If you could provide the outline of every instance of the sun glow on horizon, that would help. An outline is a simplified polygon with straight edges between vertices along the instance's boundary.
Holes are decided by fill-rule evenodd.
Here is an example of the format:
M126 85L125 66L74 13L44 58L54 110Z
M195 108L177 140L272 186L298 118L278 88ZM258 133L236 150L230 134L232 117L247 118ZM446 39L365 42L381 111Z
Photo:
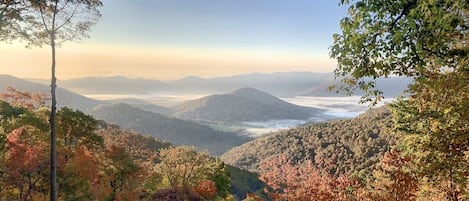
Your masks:
M73 43L68 43L57 49L57 78L62 79L68 79L89 76L108 76L121 75L131 77L153 78L166 80L171 79L176 79L188 76L213 77L258 72L303 71L322 72L331 72L335 66L335 62L328 58L327 53L323 52L306 52L299 50L295 50L260 48L217 48L195 47L136 47L124 45ZM50 50L46 45L42 48L25 48L23 44L15 43L13 44L0 44L0 54L3 58L0 62L0 69L3 74L9 74L20 77L37 78L48 78L50 74Z
M258 72L263 73L297 71L320 72L332 72L338 63L329 58L328 47L333 43L332 34L340 31L338 22L347 12L347 8L338 6L336 2L323 0L317 1L302 0L293 2L285 1L205 1L195 2L190 0L170 1L127 1L103 0L104 5L101 9L102 17L89 33L90 38L78 43L69 42L57 49L57 79L68 79L89 76L120 76L149 78L165 80L182 78L187 76L214 77L235 75ZM0 44L0 73L25 78L42 78L46 79L50 77L50 48L46 45L42 48L26 48L20 43L5 44L2 40Z

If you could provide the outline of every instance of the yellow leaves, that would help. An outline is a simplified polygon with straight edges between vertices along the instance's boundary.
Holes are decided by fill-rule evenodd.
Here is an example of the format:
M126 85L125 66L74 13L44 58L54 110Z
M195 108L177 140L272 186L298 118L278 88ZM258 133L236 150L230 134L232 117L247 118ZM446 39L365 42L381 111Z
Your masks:
M163 175L168 179L169 183L172 188L176 188L191 189L197 185L202 181L208 179L210 175L214 173L214 172L218 166L218 162L214 160L209 156L207 152L197 152L195 147L180 146L182 147L173 147L160 150L160 158L161 162L158 166Z

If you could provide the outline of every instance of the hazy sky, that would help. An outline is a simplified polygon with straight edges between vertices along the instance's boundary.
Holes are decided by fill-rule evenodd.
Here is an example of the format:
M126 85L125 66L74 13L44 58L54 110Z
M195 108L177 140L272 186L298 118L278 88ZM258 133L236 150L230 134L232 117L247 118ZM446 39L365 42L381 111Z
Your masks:
M346 15L346 7L337 5L339 0L103 0L104 6L101 10L103 17L93 29L90 38L77 43L67 43L58 49L58 64L57 75L59 79L66 79L87 76L103 76L122 75L132 77L175 79L191 75L206 77L258 72L301 71L326 72L334 70L336 62L328 58L328 49L332 42L332 34L339 32L338 21ZM50 69L48 47L28 49L17 43L10 44L0 43L0 73L32 78L48 78Z

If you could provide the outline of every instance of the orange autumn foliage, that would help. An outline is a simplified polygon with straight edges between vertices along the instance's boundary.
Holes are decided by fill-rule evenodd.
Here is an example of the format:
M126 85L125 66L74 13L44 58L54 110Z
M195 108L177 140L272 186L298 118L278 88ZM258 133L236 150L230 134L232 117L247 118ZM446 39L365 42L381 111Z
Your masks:
M3 188L8 189L12 189L11 191L6 191L4 197L15 200L29 200L40 194L43 189L41 185L44 181L43 174L47 173L48 163L45 144L40 142L28 142L25 138L25 130L22 128L17 128L7 135L6 142L7 151L4 160L6 171L7 182L4 184Z
M210 180L205 180L201 182L193 189L193 190L198 193L203 197L210 200L216 197L217 189L214 181Z
M358 200L358 191L361 187L358 181L351 180L344 176L340 176L338 177L331 174L328 169L323 169L321 170L315 167L312 162L309 162L304 165L297 165L288 160L286 156L264 161L260 164L261 173L260 178L269 186L266 190L268 194L272 199L277 201L296 200L308 201L345 200Z

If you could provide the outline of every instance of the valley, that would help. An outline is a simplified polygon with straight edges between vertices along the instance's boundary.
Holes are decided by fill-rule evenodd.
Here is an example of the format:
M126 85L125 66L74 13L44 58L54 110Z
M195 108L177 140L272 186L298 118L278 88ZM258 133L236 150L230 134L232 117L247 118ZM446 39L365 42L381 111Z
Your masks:
M71 87L75 92L60 88L58 92L59 100L59 107L69 107L81 110L98 118L131 130L150 135L177 145L193 145L202 150L209 150L211 154L218 156L232 148L266 134L294 128L311 123L354 117L366 111L369 106L358 104L359 96L347 97L335 95L332 91L330 96L325 96L325 90L315 96L301 96L301 92L306 88L316 88L332 81L329 74L299 73L289 73L261 74L252 74L221 78L206 79L198 78L188 78L168 83L156 80L136 80L123 77L114 77L98 79L94 78L61 81L66 86ZM47 94L48 87L39 80L28 81L3 74L0 78L0 88L5 88L12 86L20 90L32 90ZM153 87L162 87L163 83L169 89L175 89L169 93L150 93ZM285 81L281 88L268 87L268 82L277 79ZM143 90L134 90L134 94L124 90L131 90L137 88L148 88L148 93L139 93ZM182 89L187 87L199 93L187 93ZM205 94L210 91L224 91L216 94ZM270 90L269 92L254 88L254 86ZM269 93L283 94L280 98ZM307 78L320 78L320 82ZM285 93L287 89L297 92ZM388 97L381 105L392 99ZM89 94L76 92L94 92ZM117 89L124 91L110 90Z

